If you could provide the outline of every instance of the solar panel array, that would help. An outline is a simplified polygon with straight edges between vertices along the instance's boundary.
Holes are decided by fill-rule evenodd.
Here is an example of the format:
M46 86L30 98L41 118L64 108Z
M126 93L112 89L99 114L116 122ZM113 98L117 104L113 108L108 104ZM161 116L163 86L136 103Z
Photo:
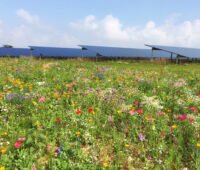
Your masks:
M83 50L76 48L78 49L74 48L66 48L50 47L42 47L34 46L30 46L31 52L32 50L32 54L33 56L50 57L95 57L96 55L97 54L93 52L88 50Z
M151 45L145 45L152 48L154 50L147 49L127 48L109 47L97 46L81 45L79 46L83 49L77 48L68 48L50 47L30 46L30 48L15 48L1 47L0 50L0 56L9 56L13 57L18 56L23 56L44 57L65 58L86 57L93 57L114 58L167 58L171 58L171 53L172 55L173 53L172 58L177 58L175 57L180 56L190 58L195 58L200 59L200 49L191 48L171 47L167 46Z
M44 47L30 46L31 52L32 50L32 54L33 56L50 57L66 57L64 58L69 57L95 57L96 55L95 53L87 50L86 51L84 50L73 48L67 48L51 47Z
M170 54L166 52L162 51L155 51L152 55L152 51L148 49L144 49L128 48L109 47L98 46L80 45L83 49L87 49L87 50L96 52L99 56L108 57L118 57L135 58L151 58L153 57L158 58L156 57L163 58L170 58Z
M12 57L25 56L30 56L30 49L26 48L6 48L2 47L1 49L0 47L0 56L8 56Z
M200 49L192 48L175 47L166 46L154 45L153 45L145 45L152 48L153 49L161 50L164 51L178 55L183 57L194 58L200 59Z

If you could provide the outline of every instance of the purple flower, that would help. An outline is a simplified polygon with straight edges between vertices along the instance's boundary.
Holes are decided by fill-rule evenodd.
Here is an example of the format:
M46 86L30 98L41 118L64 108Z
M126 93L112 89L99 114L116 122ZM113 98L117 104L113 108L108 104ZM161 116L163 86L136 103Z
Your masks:
M144 141L145 139L145 135L141 133L140 132L138 136L140 141Z
M13 93L11 93L7 96L7 100L11 100L15 98L16 96L17 98L17 94Z
M57 155L60 155L61 153L59 149L56 149L55 152Z

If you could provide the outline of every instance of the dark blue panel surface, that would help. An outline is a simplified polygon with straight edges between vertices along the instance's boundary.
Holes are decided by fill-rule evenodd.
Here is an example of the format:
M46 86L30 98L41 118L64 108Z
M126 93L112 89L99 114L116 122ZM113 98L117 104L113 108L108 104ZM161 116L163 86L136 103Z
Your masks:
M50 47L42 47L34 46L30 46L32 53L33 56L37 56L50 57L95 57L96 55L97 54L93 52L88 50L83 50L76 48L78 49L74 48L66 48Z
M152 55L152 51L148 49L144 49L128 48L109 47L95 46L83 45L79 45L84 49L88 49L89 51L93 51L102 56L107 57L117 57L138 58L150 58L152 57L170 58L170 54L166 52L160 51L153 52L153 56Z
M9 56L13 57L24 56L30 56L31 53L29 52L31 52L30 49L26 48L2 48L4 47L0 48L0 56Z
M171 53L173 53L180 56L184 57L193 58L200 58L200 49L192 48L176 47L165 46L155 45L145 45L154 49L157 49Z

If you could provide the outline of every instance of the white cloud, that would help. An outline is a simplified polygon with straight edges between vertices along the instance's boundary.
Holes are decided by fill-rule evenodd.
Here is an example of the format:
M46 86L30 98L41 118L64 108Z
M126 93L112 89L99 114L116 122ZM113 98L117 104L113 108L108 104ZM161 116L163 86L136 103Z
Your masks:
M86 17L84 18L86 19L82 20L72 23L70 23L70 25L71 27L79 29L82 24L83 29L90 30L95 30L99 27L97 21L96 22L96 17L94 15L90 15Z
M97 20L97 19L95 16L91 15L88 16L84 18L86 19L80 21L80 20L76 22L70 23L69 26L79 32L81 31L83 34L87 35L88 38L103 42L107 41L105 40L116 41L125 41L129 39L128 35L126 31L122 29L122 26L119 20L120 19L115 18L111 15L107 15L106 17L101 20ZM83 38L87 38L85 36L79 35Z
M22 9L21 9L16 12L16 15L23 19L23 21L21 24L14 26L16 27L11 27L10 28L8 24L3 25L0 21L0 46L4 44L10 44L16 47L26 47L30 45L48 46L73 47L77 46L77 44L80 44L80 41L72 35L71 35L66 31L61 31L58 29L42 21L39 17L35 15L31 15L29 12Z
M17 16L21 18L25 21L30 24L38 24L39 22L39 17L35 15L32 15L27 11L23 9L20 9L16 11Z
M119 19L112 16L113 15L109 15L99 20L93 16L91 27L88 21L88 17L87 17L81 21L75 22L69 25L74 28L74 33L78 32L82 32L87 33L87 40L89 44L113 45L117 45L133 47L144 47L144 43L157 44L170 45L179 46L196 47L200 48L200 40L199 42L200 34L200 19L190 21L186 21L181 23L174 23L172 17L172 16L162 24L158 25L153 21L149 21L143 26L139 26L135 25L131 26L126 26L128 27L123 26ZM95 29L90 29L94 27L95 24ZM84 41L86 40L80 39Z
M104 45L113 46L136 47L144 48L144 44L152 44L169 45L178 46L195 47L200 48L200 19L193 20L181 22L174 22L172 16L161 24L157 24L154 20L149 21L144 25L136 25L124 26L120 20L112 15L108 15L100 19L92 15L87 16L84 18L73 22L68 24L64 31L60 30L60 28L48 24L43 21L40 17L36 15L31 15L27 10L21 9L16 12L17 16L23 19L22 23L13 27L9 27L8 23L4 23L0 21L0 44L10 44L17 47L31 45L52 46L71 47L75 47L79 44Z
M129 40L129 36L126 30L122 28L122 26L119 20L119 19L113 17L112 15L109 15L107 16L102 20L100 25L105 33L105 34L109 40L114 41L112 40L121 41L127 41Z

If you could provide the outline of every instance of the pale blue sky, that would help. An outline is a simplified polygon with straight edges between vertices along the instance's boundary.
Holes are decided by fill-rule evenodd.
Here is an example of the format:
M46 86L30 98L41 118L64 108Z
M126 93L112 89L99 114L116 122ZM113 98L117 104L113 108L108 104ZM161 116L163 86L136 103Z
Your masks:
M138 40L138 37L134 37L135 34L141 34L141 30L146 31L146 28L149 22L153 22L158 30L158 35L162 36L159 31L166 33L167 38L169 33L165 30L167 29L166 21L171 23L170 27L179 28L183 25L185 26L185 22L189 21L192 27L192 34L190 30L183 37L187 46L193 45L191 42L191 36L193 33L199 26L195 21L200 19L199 6L200 8L200 1L196 0L119 0L75 0L71 1L67 0L1 0L0 5L0 33L3 32L4 34L0 34L0 38L7 33L7 34L11 33L19 37L19 33L22 36L21 45L25 45L27 43L31 43L49 45L60 45L65 46L65 42L59 41L52 42L53 37L48 39L48 35L45 35L41 41L37 41L31 38L30 34L47 32L50 30L44 31L45 25L51 29L61 38L61 34L66 34L66 36L70 36L70 40L73 41L73 45L76 43L84 43L97 45L106 43L126 46L132 42L137 46L135 40L139 41L139 47L144 42L149 39L146 32L142 33L143 39ZM101 37L93 33L97 32L101 34L110 32L101 32L100 29L107 31L107 27L103 27L109 22L113 21L116 34L121 35L121 39L104 38L100 40L94 41L95 37L99 38ZM38 18L40 25L44 25L40 28L27 24L27 16L26 18L22 16L24 13L30 17ZM92 34L86 22L88 16L94 16L95 19L92 19L92 23L99 25L93 30ZM0 43L9 43L18 44L15 39L3 37ZM80 24L86 23L87 28L84 26L82 30L69 26L75 24ZM155 42L162 43L169 43L172 41L178 45L182 45L178 42L174 42L173 40L162 41L162 37ZM102 24L103 20L107 20L106 24ZM70 45L70 42L66 42L66 45ZM24 34L22 37L23 32L22 29L25 29ZM111 16L109 19L106 19L107 16ZM19 10L24 11L19 14ZM117 24L121 32L118 31ZM116 19L119 24L115 23ZM127 38L127 34L131 38ZM133 31L137 28L136 32ZM16 30L19 31L15 34ZM194 45L198 45L196 42Z
M84 17L92 14L98 17L102 17L109 14L119 18L125 25L136 24L143 24L150 20L153 20L158 23L162 23L166 19L172 15L179 15L179 20L186 20L195 19L200 17L199 9L200 5L200 0L122 0L60 0L1 0L0 9L0 17L4 20L10 19L9 22L15 22L15 11L22 8L30 12L30 13L38 15L45 20L51 23L61 25L65 22L70 22Z

